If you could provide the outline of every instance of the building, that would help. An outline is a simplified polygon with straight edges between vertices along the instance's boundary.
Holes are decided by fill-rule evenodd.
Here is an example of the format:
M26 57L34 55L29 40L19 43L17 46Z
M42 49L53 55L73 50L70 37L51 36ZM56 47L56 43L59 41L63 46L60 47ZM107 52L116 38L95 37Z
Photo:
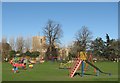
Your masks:
M61 57L64 61L66 57L68 57L70 49L71 48L62 48L59 50L60 56L58 57Z
M46 45L46 37L44 36L33 36L32 39L32 51L39 51L41 55L45 55L44 54L46 51L47 50Z

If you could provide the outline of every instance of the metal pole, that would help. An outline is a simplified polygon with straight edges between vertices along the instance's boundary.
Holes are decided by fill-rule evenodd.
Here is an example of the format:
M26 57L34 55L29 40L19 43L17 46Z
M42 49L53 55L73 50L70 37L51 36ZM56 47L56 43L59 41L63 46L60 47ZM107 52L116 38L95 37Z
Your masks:
M82 66L81 70L81 74L83 78L84 74L84 61L82 61L82 65L81 68Z

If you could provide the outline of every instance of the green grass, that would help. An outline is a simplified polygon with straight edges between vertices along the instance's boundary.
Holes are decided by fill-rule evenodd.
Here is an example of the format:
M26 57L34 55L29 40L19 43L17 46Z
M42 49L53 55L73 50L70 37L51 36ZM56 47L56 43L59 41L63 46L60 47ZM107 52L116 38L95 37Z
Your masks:
M84 75L84 77L81 77L77 75L73 78L71 78L68 76L69 72L67 69L58 69L59 65L58 63L46 62L42 64L35 64L33 69L29 69L25 70L19 69L20 72L18 73L14 73L11 71L12 67L9 63L3 63L2 66L2 80L5 81L118 81L118 63L110 62L98 62L94 64L102 70L106 72L109 72L113 74L111 76L104 74L101 73L99 76L95 76L95 74L93 70L95 70L91 67L90 66L90 70L85 73L89 74L91 75Z
M1 73L2 69L2 65L0 61L0 83L2 80L2 71Z

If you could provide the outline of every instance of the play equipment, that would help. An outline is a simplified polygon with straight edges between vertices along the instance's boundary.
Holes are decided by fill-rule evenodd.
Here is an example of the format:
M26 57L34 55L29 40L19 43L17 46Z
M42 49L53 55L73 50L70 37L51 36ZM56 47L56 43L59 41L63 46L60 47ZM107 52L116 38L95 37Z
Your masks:
M15 74L16 73L18 72L18 68L26 69L27 60L25 59L21 59L17 57L15 57L11 59L9 63L13 66L12 70Z
M29 64L29 68L33 68L33 64Z
M94 64L92 54L91 52L89 56L86 57L88 57L87 61L92 62L90 63ZM84 71L86 72L88 69L88 63L86 62L85 61L86 65ZM95 68L94 69L94 73L96 73L97 72Z
M30 63L35 64L37 62L34 60L30 60Z
M40 63L44 63L45 61L43 57L40 58Z
M79 68L81 66L81 76L84 76L84 73L85 71L84 71L85 62L87 64L85 68L86 69L88 67L88 64L94 68L94 72L96 73L97 76L99 75L99 71L100 73L107 74L111 75L111 73L107 73L102 71L97 67L93 63L93 60L91 64L90 60L92 60L92 55L90 55L89 59L87 59L87 54L85 52L80 52L80 53L78 53L79 57L76 59L75 64L72 66L72 69L70 69L70 74L69 75L71 78L74 77L74 76L76 72ZM88 61L89 60L89 61Z
M26 67L33 68L33 64L35 64L37 62L33 60L29 61L26 57L15 57L11 59L9 63L13 66L12 71L15 73L17 73L19 68L21 68L25 70L28 68Z
M18 73L18 67L14 66L12 69L12 72L17 73Z
M22 63L23 64L15 63L14 62L13 66L18 67L20 67L25 68L26 66L26 64Z
M20 68L20 67L24 69L26 68L26 63L28 62L24 59L23 58L20 62L20 59L16 57L14 58L11 60L10 59L10 64L14 67Z
M82 59L81 61L78 57L76 63L73 68L73 69L70 70L70 77L73 77L75 73L81 64L82 63Z
M111 73L107 73L103 71L102 71L97 67L88 61L86 60L84 61L96 69L98 73L99 73L100 72L104 74L108 74L111 75ZM98 75L100 74L97 74L97 76Z
M70 61L65 63L61 62L61 64L60 62L59 69L70 69L71 67L71 62Z
M9 63L12 64L13 64L13 59L11 59Z

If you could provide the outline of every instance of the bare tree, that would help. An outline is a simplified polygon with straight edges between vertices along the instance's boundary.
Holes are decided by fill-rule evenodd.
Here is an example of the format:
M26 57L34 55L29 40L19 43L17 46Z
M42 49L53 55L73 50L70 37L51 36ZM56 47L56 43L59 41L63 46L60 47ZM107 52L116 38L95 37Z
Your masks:
M31 37L27 37L25 40L24 44L25 43L24 45L27 52L28 51L29 51L31 47L32 41Z
M7 38L6 37L2 37L2 44L1 42L2 48L2 60L6 59L4 58L9 58L9 52L11 49L10 45L7 43Z
M48 48L47 53L49 50L49 54L51 54L52 56L53 51L55 48L55 43L59 43L60 41L61 36L62 38L62 32L63 34L60 24L57 24L51 20L49 20L47 24L44 28L43 30L44 32L45 37L46 36L48 44Z
M2 60L2 43L0 41L0 63Z
M4 35L2 38L2 43L7 43L7 39Z
M24 38L22 36L18 36L16 40L16 47L17 51L23 52L22 51L24 47Z
M81 26L83 27L77 32L76 37L76 44L74 44L78 47L78 51L83 50L85 51L87 48L88 45L89 47L89 44L92 38L92 34L90 30L85 26Z
M13 51L14 49L15 51L15 42L14 37L12 37L9 39L9 43Z

